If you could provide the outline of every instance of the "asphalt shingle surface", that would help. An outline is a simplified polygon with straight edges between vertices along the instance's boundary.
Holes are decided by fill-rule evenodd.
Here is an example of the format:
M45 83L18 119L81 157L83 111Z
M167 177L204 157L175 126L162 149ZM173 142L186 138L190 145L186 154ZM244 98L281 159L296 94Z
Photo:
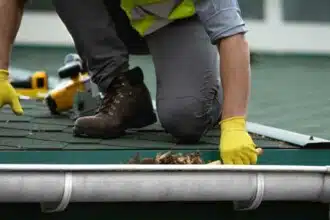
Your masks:
M145 149L152 150L186 149L203 150L217 150L219 142L219 130L216 128L212 130L196 145L176 145L175 141L169 134L165 133L161 126L157 123L142 129L128 131L126 135L120 138L114 139L101 139L73 137L72 132L73 123L69 113L58 116L51 115L44 103L31 100L22 100L22 104L25 112L24 116L14 116L8 106L3 108L0 112L0 150L25 150L35 151L46 150L101 150L136 149L141 150ZM265 148L284 148L291 147L286 144L257 136L254 137L257 144Z
M288 55L260 55L257 63L252 66L252 82L251 101L249 107L249 121L255 122L313 136L330 139L330 117L328 117L330 109L329 83L330 79L330 56L310 56ZM46 70L49 75L56 77L56 71L62 63L64 57L67 53L74 52L74 48L55 48L15 47L13 51L12 60L12 65L16 67L28 69L33 71L38 70ZM150 56L131 56L131 66L139 65L144 71L146 84L147 84L154 99L156 95L156 85L155 72L152 60Z

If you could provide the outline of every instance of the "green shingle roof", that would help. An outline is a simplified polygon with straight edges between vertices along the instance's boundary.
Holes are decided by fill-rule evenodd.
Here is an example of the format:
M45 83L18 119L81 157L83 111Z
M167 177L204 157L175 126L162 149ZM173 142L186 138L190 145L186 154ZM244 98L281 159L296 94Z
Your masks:
M70 151L82 150L87 151L107 151L130 150L133 152L146 150L165 151L172 149L177 150L188 150L195 151L199 150L208 151L217 151L219 142L219 132L218 128L212 130L196 145L177 145L171 136L165 132L159 124L155 124L141 129L128 131L126 135L120 138L114 139L100 139L73 137L72 132L73 121L69 113L58 116L51 115L44 103L39 101L29 100L22 100L22 104L25 112L24 116L15 116L8 106L3 108L0 113L0 151ZM264 148L292 148L292 146L276 141L271 140L254 135L255 143Z

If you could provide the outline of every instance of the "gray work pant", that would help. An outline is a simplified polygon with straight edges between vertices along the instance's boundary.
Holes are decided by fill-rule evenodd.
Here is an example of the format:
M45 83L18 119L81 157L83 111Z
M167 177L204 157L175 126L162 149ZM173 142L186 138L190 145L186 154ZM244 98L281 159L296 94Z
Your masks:
M157 108L159 120L164 128L175 137L199 137L216 124L220 118L222 99L222 92L219 74L219 61L218 52L215 44L218 39L247 31L241 18L236 0L204 0L197 10L199 18L195 17L174 22L146 37L150 52L155 66L157 82ZM112 21L103 0L54 0L55 8L74 40L77 51L88 63L92 79L103 91L108 88L113 78L121 71L128 69L128 53L122 41L117 35ZM221 7L225 9L220 11Z

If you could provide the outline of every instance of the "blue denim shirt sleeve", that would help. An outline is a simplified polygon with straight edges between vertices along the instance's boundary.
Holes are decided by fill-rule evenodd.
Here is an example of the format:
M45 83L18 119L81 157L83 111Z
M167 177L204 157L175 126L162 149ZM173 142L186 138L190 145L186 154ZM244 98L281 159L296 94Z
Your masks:
M241 11L237 0L195 0L195 4L196 12L199 18L203 24L205 29L211 40L212 44L216 44L220 39L241 33L247 33L247 28L245 23L241 16Z

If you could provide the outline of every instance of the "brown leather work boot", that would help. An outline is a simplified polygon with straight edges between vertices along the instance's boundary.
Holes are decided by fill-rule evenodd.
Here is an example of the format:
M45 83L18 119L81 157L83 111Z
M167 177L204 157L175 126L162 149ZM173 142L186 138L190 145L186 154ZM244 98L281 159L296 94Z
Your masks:
M75 136L85 136L97 138L115 138L125 134L125 130L131 128L140 128L155 123L157 120L153 107L149 91L143 81L143 74L140 68L137 67L117 77L113 82L107 93L105 93L102 102L96 115L78 118L75 123L73 131Z

